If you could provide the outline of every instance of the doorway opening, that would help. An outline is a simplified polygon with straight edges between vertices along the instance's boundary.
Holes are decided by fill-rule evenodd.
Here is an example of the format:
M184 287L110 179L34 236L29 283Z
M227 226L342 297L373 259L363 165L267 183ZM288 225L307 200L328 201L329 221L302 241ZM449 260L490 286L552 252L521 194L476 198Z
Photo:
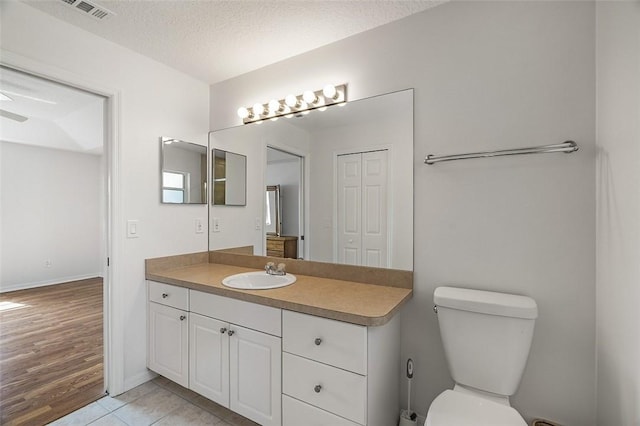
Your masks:
M304 208L305 203L304 178L304 157L272 146L267 146L265 202L264 224L265 234L265 254L269 256L305 259L305 231Z
M107 387L105 365L109 276L107 259L110 253L109 224L111 199L108 189L109 176L108 97L30 73L2 64L0 68L0 194L0 305L2 350L0 354L0 399L2 403L2 423L20 420L44 424L79 408L103 396Z

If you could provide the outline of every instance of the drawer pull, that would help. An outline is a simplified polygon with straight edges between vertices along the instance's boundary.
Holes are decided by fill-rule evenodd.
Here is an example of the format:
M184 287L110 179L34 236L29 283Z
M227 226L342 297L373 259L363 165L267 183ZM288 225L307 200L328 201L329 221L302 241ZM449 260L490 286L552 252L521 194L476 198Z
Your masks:
M236 333L232 330L229 330L228 333L229 336L231 336Z
M220 327L220 332L221 334L225 334L227 330L227 328L223 327L221 329Z
M320 338L316 338L315 341L314 340L316 346L317 346L321 345L322 341L322 339Z
M178 318L182 321L186 319L186 316L184 315L182 315Z
M166 293L162 293L162 298L167 298L169 295Z
M315 385L314 390L316 393L320 393L320 392L322 388L322 386L318 384L319 385Z

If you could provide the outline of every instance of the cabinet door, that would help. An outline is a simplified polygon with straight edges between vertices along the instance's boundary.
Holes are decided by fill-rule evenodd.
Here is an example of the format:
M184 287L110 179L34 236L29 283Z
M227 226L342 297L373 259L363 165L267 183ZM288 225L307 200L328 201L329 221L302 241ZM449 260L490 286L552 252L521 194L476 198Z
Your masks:
M230 344L230 409L264 426L281 425L281 339L276 337L238 326L231 325Z
M149 325L148 360L148 367L157 373L183 386L188 387L188 312L151 302L149 306Z
M226 333L229 327L227 323L211 318L191 313L189 320L189 340L190 350L189 373L189 388L225 407L229 407L229 339Z

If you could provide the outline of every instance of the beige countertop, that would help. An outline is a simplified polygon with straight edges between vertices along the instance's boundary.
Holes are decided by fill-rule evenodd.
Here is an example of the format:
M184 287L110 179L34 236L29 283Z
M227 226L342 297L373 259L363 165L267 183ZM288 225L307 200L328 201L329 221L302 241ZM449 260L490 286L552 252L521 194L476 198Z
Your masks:
M226 287L221 283L224 278L230 275L258 270L246 267L214 263L199 263L186 266L182 266L146 273L147 279L269 306L367 326L377 326L385 324L395 315L403 304L412 297L412 289L363 283L296 274L297 281L290 286L267 290L242 290Z

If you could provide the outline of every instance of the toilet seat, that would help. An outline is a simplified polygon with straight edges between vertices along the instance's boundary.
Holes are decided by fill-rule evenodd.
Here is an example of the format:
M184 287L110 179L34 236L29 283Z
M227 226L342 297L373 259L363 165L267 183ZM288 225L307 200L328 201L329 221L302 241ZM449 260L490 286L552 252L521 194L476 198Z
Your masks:
M481 397L468 394L452 390L447 390L442 393L432 402L427 415L425 426L527 426L526 422L515 409L509 406L496 403Z

